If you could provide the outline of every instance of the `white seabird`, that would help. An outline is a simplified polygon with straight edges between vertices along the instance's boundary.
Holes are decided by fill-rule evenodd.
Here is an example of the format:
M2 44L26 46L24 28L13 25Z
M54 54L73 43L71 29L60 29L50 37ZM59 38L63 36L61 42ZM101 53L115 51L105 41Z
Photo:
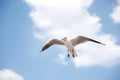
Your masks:
M106 45L102 43L92 39L82 36L77 36L76 38L69 40L67 40L67 37L65 37L61 40L57 39L53 39L49 41L46 45L44 45L40 52L41 52L45 50L51 46L55 44L59 45L63 45L67 47L66 48L68 49L68 57L69 57L71 53L71 55L74 57L78 56L77 55L74 49L74 46L79 45L77 44L83 43L89 41L94 42L99 44ZM69 55L69 51L70 53Z

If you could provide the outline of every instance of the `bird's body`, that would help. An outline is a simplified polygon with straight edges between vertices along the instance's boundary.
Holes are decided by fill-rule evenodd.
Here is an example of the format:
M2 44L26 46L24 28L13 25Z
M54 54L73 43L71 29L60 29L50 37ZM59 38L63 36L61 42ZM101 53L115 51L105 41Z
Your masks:
M69 51L72 55L72 56L76 57L74 56L77 56L76 51L75 53L74 47L71 41L70 40L66 40L65 42L64 40L64 44L68 50L68 58L70 54L69 55Z
M68 40L64 42L65 45L69 50L74 48L73 43L72 45L71 41L68 41Z
M44 51L45 50L54 44L62 45L66 46L66 47L68 50L68 57L71 55L74 57L78 56L77 55L74 49L74 46L79 45L77 44L83 43L87 41L89 41L94 42L99 44L106 45L102 43L92 39L82 36L77 36L76 38L69 40L68 41L66 37L61 40L57 39L53 39L51 40L44 46L43 47L41 51ZM70 51L70 55L69 53Z

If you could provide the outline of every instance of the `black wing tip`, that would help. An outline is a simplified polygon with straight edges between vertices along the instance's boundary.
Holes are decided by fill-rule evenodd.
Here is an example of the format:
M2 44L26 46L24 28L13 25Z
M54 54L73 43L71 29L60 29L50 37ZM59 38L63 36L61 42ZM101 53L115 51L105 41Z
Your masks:
M106 46L105 45L107 44L102 43L102 45Z
M97 43L101 44L105 46L106 44L99 42Z
M43 52L43 50L39 51L42 52Z
M92 39L88 39L91 41L101 44L105 46L107 44L102 43Z
M98 43L105 46L106 44L99 42Z

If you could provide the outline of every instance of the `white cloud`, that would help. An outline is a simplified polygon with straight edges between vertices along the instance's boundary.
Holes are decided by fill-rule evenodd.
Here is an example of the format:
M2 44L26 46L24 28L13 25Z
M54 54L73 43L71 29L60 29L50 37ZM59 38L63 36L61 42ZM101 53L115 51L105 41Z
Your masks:
M105 66L107 67L112 66L119 63L120 61L120 52L119 54L120 50L120 47L113 44L108 44L105 46L88 43L85 43L84 46L79 46L79 47L81 51L77 53L79 53L79 56L75 58L74 58L73 62L74 61L76 67L86 67L93 66L98 65L96 66L101 66L105 67Z
M117 4L113 9L113 11L110 15L111 19L112 18L115 23L120 23L120 0L116 0Z
M68 64L65 58L67 56L64 54L58 54L58 55L54 60L59 63L65 65L67 65Z
M13 71L9 69L3 69L5 70L0 70L0 80L24 80L23 77Z
M85 1L79 0L74 0L74 3L73 0L41 0L26 0L27 3L32 6L32 9L30 13L30 17L31 17L36 27L42 30L41 31L40 33L36 33L34 34L39 34L38 38L43 38L43 39L47 37L48 38L55 37L62 38L64 36L74 37L79 34L92 35L97 31L101 29L98 28L101 28L101 24L97 23L100 19L100 18L95 15L93 15L91 16L86 10L91 4L93 0L83 0ZM70 3L69 5L64 3L66 3L66 2ZM42 37L40 37L44 34L46 36ZM85 31L89 31L89 33L87 32ZM92 27L93 29L90 28ZM86 28L87 30L84 29ZM43 32L45 33L42 33ZM72 36L69 36L70 35Z
M97 66L95 65L104 66L110 66L119 62L120 58L120 46L116 44L117 39L111 34L105 33L101 31L102 25L99 21L100 21L100 17L96 16L95 14L91 14L88 12L88 8L90 7L93 2L93 0L25 0L26 2L31 8L30 16L34 23L37 29L41 30L39 31L35 31L35 37L41 40L49 40L54 37L55 38L62 38L66 36L71 39L79 35L83 35L97 40L103 42L107 44L107 46L102 46L98 44L90 43L86 43L82 45L77 46L76 49L76 50L79 55L77 58L73 59L73 61L76 67L89 66ZM65 56L59 54L56 60L64 64ZM66 60L65 63L66 65Z

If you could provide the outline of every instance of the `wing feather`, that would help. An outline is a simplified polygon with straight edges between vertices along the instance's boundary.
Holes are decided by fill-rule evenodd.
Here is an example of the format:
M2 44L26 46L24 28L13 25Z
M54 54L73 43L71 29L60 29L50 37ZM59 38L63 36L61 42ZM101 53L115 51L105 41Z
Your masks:
M91 41L99 44L106 45L102 43L92 39L82 36L77 36L77 37L71 40L71 41L73 45L74 46L79 45L77 44L83 43L87 41Z
M55 44L62 45L64 45L64 42L61 40L55 39L50 40L46 45L45 44L41 50L41 52L47 49L51 46Z

